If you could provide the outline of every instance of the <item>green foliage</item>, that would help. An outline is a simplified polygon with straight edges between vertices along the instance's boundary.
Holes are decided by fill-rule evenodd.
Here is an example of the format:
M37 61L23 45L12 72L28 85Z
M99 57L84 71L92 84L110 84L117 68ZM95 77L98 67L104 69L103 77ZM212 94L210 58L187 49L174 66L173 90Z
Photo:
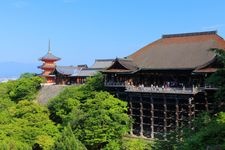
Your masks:
M225 99L225 69L221 69L219 70L210 76L207 80L208 83L212 85L214 85L214 86L219 88L216 93L215 97L217 101L223 101L224 103Z
M41 78L36 76L37 77L25 78L21 78L15 81L11 81L14 82L13 88L11 89L9 93L10 99L16 102L21 101L19 100L24 100L28 99L30 100L34 100L37 92L40 88L40 84L42 81L42 79Z
M216 53L217 57L222 64L225 65L225 50L216 48L212 49L211 50Z
M225 147L225 113L221 112L216 116L210 116L209 114L205 113L202 114L195 119L193 123L193 127L192 129L188 128L183 128L183 134L182 138L178 138L177 134L173 135L174 140L169 139L169 141L159 141L157 147L157 149L176 149L180 150L180 149L184 150L195 149L204 150L208 148L209 149L217 149L215 148L224 149Z
M85 115L83 115L85 116L78 121L83 123L81 124L77 124L79 123L72 124L73 126L74 131L79 138L87 147L87 148L98 149L102 148L108 143L113 140L119 139L125 134L128 132L129 128L130 119L126 113L127 109L127 103L116 98L115 98L107 92L97 92L96 94L95 92L95 97L91 99L89 99L82 105L82 109Z
M95 94L96 91L99 91L104 89L103 80L103 74L99 73L93 77L87 79L87 80L86 84L78 87L76 86L72 86L67 88L63 91L55 98L49 102L48 106L48 110L49 108L51 114L50 117L53 121L59 124L62 124L67 125L68 121L71 120L75 120L74 116L82 116L82 112L79 107L80 107L80 104L85 102L88 98L93 98Z
M87 99L87 95L84 94L84 91L80 90L80 88L75 86L73 86L67 88L59 94L59 95L49 102L48 107L49 110L51 114L50 117L53 121L59 124L67 125L70 120L75 117L79 117L82 113L80 110L80 101L85 101L83 100Z
M15 103L9 100L10 99L5 99L0 97L0 112L6 109L15 104Z
M196 149L202 150L209 149L225 149L225 113L221 112L216 116L210 116L209 114L205 113L201 114L193 123L193 128L191 129L184 129L183 137L183 141L179 141L175 144L177 148L178 149L185 149L183 150ZM223 68L221 68L216 72L211 75L207 80L208 83L218 88L218 89L215 95L216 102L218 102L218 106L219 106L221 110L225 110L221 107L225 100L225 51L221 49L212 49L217 55L218 61L222 64Z
M5 99L9 99L13 101L17 102L21 100L34 100L37 93L40 88L40 83L43 81L42 78L41 78L37 76L32 76L24 75L24 76L20 78L17 80L13 81L9 81L5 83L0 83L0 98Z
M89 93L87 92L93 91L91 92L96 91L103 91L105 89L104 86L104 78L103 74L99 73L98 72L95 76L88 78L85 84L82 88L84 88L81 90L86 91L87 95Z
M69 124L68 126L64 127L64 130L63 128L62 134L58 141L56 142L55 147L54 149L57 150L86 150L85 146L77 139L73 133L71 128Z
M0 83L0 98L3 99L10 99L9 94L10 90L11 90L10 86L11 82L7 82L9 83Z
M48 105L51 115L51 119L63 126L68 125L66 124L71 123L72 128L76 137L89 149L98 149L102 148L111 141L118 139L120 139L123 135L127 133L129 129L130 119L127 114L127 103L116 98L115 98L107 92L101 92L91 91L85 85L81 87L70 87L66 89L50 102ZM88 87L91 87L91 85L89 83Z
M32 150L32 147L25 143L20 142L20 141L7 138L5 139L0 142L0 146L1 150Z
M111 140L113 141L109 141L109 143L102 149L105 150L121 150L121 146L122 142L117 140Z
M103 150L151 150L156 149L155 144L155 142L148 139L134 138L130 138L126 137L119 140L114 140L109 142L106 146L106 147L103 148Z
M153 150L154 148L154 142L149 140L142 139L132 138L127 138L123 140L122 147L121 149L124 150Z
M24 73L20 75L20 78L31 78L36 76L36 74L34 73Z
M45 149L49 149L54 146L54 142L57 137L59 136L59 132L57 128L54 124L49 118L49 114L47 109L33 102L27 101L21 101L17 104L12 104L12 106L7 106L7 109L0 111L1 118L0 125L0 143L3 143L8 146L11 146L11 143L18 144L14 147L18 148L20 143L20 145L29 146L29 149L31 149L33 145L40 145L40 147ZM12 142L12 141L16 141L17 142Z
M219 88L216 93L215 96L216 100L219 102L225 102L225 50L219 49L212 49L217 55L219 61L223 64L223 68L219 69L219 70L211 75L207 80L208 83L212 85L214 85L214 86Z

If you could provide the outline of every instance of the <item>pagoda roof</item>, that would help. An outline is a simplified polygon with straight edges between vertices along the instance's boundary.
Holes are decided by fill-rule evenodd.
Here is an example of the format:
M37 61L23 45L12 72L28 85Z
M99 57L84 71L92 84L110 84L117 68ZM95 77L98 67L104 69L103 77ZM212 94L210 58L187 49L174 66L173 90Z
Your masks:
M48 51L48 53L47 54L40 58L38 59L43 61L44 60L50 60L57 61L61 59L61 58L55 56L50 52L52 51Z
M37 67L41 69L50 68L55 68L56 65L54 63L52 64L43 64L40 66Z
M207 32L198 32L190 33L174 34L164 35L158 40L154 42L149 44L127 57L125 57L131 60L141 69L180 69L191 69L201 68L201 66L205 66L214 61L216 54L210 49L215 48L225 49L225 43L224 39L219 36L216 31L211 31Z

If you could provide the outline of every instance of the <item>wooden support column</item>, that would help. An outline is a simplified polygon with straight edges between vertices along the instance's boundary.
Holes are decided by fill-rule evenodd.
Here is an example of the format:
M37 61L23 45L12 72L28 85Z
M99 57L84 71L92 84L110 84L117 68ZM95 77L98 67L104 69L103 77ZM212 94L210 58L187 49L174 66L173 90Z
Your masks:
M163 96L164 102L163 107L164 105L164 135L163 135L165 140L166 140L167 128L167 102L165 94Z
M130 116L132 117L133 116L133 112L132 107L133 109L132 102L132 97L129 97L128 95L129 101L129 106ZM133 137L133 124L131 124L130 129L130 133Z
M154 100L152 96L152 94L150 95L151 103L151 138L154 138Z
M205 105L205 108L207 112L209 112L208 103L208 97L207 92L204 92Z
M179 100L177 95L175 96L176 104L176 114L175 112L176 116L176 121L175 119L176 125L176 129L175 129L177 133L176 137L178 141L179 140L181 140L179 138L182 133L182 130L181 133L179 129L180 127L180 118L181 120L180 116L181 118L180 110L181 108L182 110L182 106L180 109L179 105Z
M195 99L192 97L191 96L188 100L188 110L189 108L188 113L188 124L191 129L192 113L193 115L192 108L193 108L192 101Z
M176 98L176 122L175 120L176 124L176 129L180 128L179 127L179 102L177 96L176 96L175 100Z
M144 133L143 128L143 105L142 96L140 93L140 136L144 137L143 136L143 131Z

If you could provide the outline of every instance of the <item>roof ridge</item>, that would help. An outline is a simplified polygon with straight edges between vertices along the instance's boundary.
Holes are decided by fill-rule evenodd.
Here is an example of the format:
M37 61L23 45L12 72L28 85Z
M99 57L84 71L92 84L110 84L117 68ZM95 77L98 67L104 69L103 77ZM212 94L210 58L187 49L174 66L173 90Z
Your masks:
M95 61L113 61L115 59L95 59Z
M210 31L198 32L182 33L176 34L168 34L162 35L162 38L166 38L181 37L192 36L207 35L213 35L217 34L217 32L215 29L214 31Z

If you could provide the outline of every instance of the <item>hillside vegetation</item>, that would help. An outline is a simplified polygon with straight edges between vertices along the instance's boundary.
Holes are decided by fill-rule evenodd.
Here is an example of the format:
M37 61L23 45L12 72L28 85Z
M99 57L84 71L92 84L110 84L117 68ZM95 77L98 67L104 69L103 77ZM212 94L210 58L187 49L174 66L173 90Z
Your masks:
M17 80L0 84L0 149L5 150L70 150L150 150L154 149L159 150L163 149L167 150L212 149L225 149L225 115L224 111L225 93L225 69L221 68L207 80L208 82L219 87L215 97L215 103L219 105L218 113L214 114L203 113L192 122L193 128L188 128L184 127L171 133L166 141L151 140L138 138L129 137L129 132L132 120L127 113L128 109L127 102L119 100L109 93L104 91L103 80L103 76L99 74L92 78L89 78L86 84L81 86L69 86L52 99L44 106L39 104L36 100L38 91L40 90L40 83L43 82L41 78L30 74L24 74ZM215 50L221 62L225 64L225 53L221 50Z

